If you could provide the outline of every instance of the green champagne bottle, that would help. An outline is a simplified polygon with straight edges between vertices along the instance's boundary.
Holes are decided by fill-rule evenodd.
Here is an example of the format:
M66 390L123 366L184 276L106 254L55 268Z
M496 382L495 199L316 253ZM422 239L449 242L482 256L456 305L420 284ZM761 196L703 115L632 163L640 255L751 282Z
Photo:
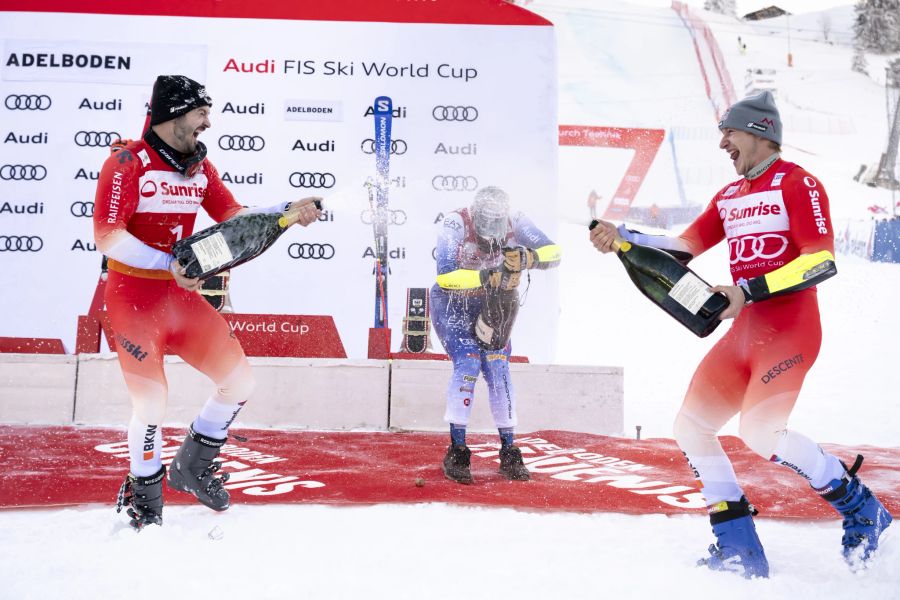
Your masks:
M241 215L232 218L195 233L188 237L178 241L173 245L172 253L185 270L186 277L205 279L244 263L257 257L270 247L288 228L299 220L299 211L302 206L298 203L286 203L284 211L276 213L260 213ZM321 210L321 201L315 200L316 208Z
M666 312L699 337L706 337L716 329L721 322L718 316L730 305L727 297L721 293L708 292L709 285L694 272L665 251L652 247L636 244L617 238L613 243L616 253L634 284L642 293ZM597 221L592 221L590 228L596 227Z

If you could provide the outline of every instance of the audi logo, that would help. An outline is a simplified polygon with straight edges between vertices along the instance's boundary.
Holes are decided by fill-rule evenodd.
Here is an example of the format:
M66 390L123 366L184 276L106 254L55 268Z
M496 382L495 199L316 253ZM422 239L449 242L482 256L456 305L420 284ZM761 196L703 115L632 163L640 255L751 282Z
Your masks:
M335 176L331 173L305 172L292 172L289 178L290 185L296 188L330 188L334 186L336 182Z
M74 139L76 145L83 147L108 147L115 141L121 139L120 133L115 132L93 131L80 131L75 134Z
M730 264L735 264L739 262L748 262L757 259L772 259L781 255L788 246L787 238L779 234L767 233L757 236L750 235L734 239L729 239L730 257Z
M394 210L388 209L389 218L384 220L391 222L390 224L399 226L404 224L407 220L407 214L402 210L398 209ZM360 217L362 224L370 225L375 222L378 216L375 211L367 209L361 212Z
M437 175L432 178L432 188L438 191L472 191L478 188L478 180L472 176L467 176L457 175L451 176Z
M43 239L37 236L10 236L0 235L0 252L14 252L18 251L27 252L37 252L41 250L43 246Z
M261 136L239 135L222 135L219 139L218 144L221 149L225 150L248 151L261 151L265 146L265 141Z
M292 258L297 259L328 260L334 257L335 253L334 247L330 244L326 243L322 244L318 243L293 243L288 246L288 255Z
M407 143L402 139L392 139L391 142L390 154L401 155L406 153L407 149ZM371 138L366 138L361 143L361 150L367 154L373 154L375 151L375 140Z
M468 106L446 106L438 105L433 108L432 115L435 120L440 121L474 121L478 119L479 113L476 107Z
M76 201L71 204L70 209L71 214L76 217L92 217L94 213L94 202L89 202Z
M50 97L45 95L10 94L5 99L5 105L8 110L39 110L43 111L48 109L51 105L52 101Z
M47 174L47 169L42 165L7 165L0 166L0 179L7 181L15 180L28 181L36 181L43 180Z

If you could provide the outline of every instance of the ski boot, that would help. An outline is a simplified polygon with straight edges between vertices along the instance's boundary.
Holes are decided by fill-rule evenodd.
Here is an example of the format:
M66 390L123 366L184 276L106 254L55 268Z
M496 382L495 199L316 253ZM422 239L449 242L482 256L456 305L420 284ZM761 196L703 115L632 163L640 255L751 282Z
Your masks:
M530 480L530 474L524 464L521 451L516 445L502 447L499 452L500 462L499 473L509 480L524 481Z
M131 518L129 525L139 531L148 525L153 524L162 525L163 498L162 483L166 473L165 465L156 474L145 477L137 477L130 473L125 478L119 490L117 497L116 512L121 512L122 508L128 506L127 515Z
M443 472L447 478L462 484L472 484L473 480L470 469L471 451L467 446L451 444L448 448L447 452L443 460Z
M698 561L698 566L706 566L713 570L724 571L731 571L741 574L744 578L758 577L769 578L769 566L752 518L758 512L748 501L745 496L738 502L720 502L710 507L710 521L718 544L710 545L708 550L711 556Z
M230 475L225 473L220 476L214 476L220 467L220 462L213 462L228 439L217 440L197 433L191 428L170 466L168 477L168 484L175 489L192 494L203 504L216 511L225 511L230 506L230 494L223 487Z
M833 480L824 488L815 490L818 494L832 505L843 518L843 525L844 534L842 539L843 555L848 564L855 566L868 560L877 549L880 535L892 522L893 518L874 494L860 480L856 475L863 461L863 455L857 455L855 462L848 470L843 462L846 473L842 478Z

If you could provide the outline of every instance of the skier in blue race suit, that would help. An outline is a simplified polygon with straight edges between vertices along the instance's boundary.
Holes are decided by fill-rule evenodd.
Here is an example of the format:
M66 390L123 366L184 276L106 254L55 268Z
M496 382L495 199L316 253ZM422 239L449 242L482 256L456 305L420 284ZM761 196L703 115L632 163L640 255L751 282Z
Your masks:
M515 398L509 370L510 344L507 339L518 308L517 285L524 269L546 269L556 267L560 260L560 249L522 213L510 216L508 194L496 187L486 187L477 191L472 206L451 212L445 217L439 233L436 252L437 282L432 288L430 297L434 327L453 364L453 373L448 386L445 419L450 425L451 442L443 462L444 473L449 479L466 484L473 483L470 468L471 451L466 445L465 436L479 373L483 373L488 387L491 411L501 439L499 473L511 480L528 480L530 476L523 462L521 452L513 443L516 418ZM503 313L499 327L485 326L482 308L488 302L494 309L494 316Z

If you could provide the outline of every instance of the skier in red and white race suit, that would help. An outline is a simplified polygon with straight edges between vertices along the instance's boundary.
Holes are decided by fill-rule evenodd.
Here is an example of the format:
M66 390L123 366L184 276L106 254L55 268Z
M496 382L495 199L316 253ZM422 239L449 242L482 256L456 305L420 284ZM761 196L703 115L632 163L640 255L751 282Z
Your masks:
M102 166L95 199L94 232L98 249L109 258L105 302L123 375L132 401L133 411L128 430L130 472L120 490L118 508L130 504L131 525L138 529L150 523L162 524L162 481L167 472L161 461L161 431L169 392L162 362L166 353L176 354L213 380L217 389L204 404L170 467L167 478L170 486L194 494L200 502L218 511L228 508L231 498L222 485L228 476L215 476L219 464L212 461L226 441L228 428L253 390L253 378L244 352L222 316L198 293L201 281L184 276L184 270L171 253L173 243L192 233L197 212L201 207L217 222L250 212L281 212L285 204L267 208L244 209L223 184L197 136L211 126L209 115L212 103L203 86L185 76L159 76L153 87L149 127L141 140L129 142L112 153ZM321 214L313 202L318 198L301 199L300 225L307 226Z
M647 235L602 221L590 234L591 241L600 252L611 252L615 237L663 249L686 261L727 239L733 284L712 287L709 291L725 293L731 305L719 318L734 319L734 324L705 357L696 370L674 424L674 435L702 487L718 546L710 546L710 556L700 562L714 569L740 571L746 576L768 576L769 566L751 518L756 512L743 493L732 466L718 441L717 432L736 414L740 413L740 437L754 452L799 474L844 517L843 553L852 566L867 560L877 548L880 535L893 518L856 475L863 457L859 456L850 468L808 438L786 427L805 377L816 360L821 342L821 326L815 285L836 274L833 231L827 194L821 182L803 168L780 159L781 121L771 93L764 92L735 103L719 123L722 136L719 146L728 153L738 174L744 176L720 190L699 217L678 237Z

